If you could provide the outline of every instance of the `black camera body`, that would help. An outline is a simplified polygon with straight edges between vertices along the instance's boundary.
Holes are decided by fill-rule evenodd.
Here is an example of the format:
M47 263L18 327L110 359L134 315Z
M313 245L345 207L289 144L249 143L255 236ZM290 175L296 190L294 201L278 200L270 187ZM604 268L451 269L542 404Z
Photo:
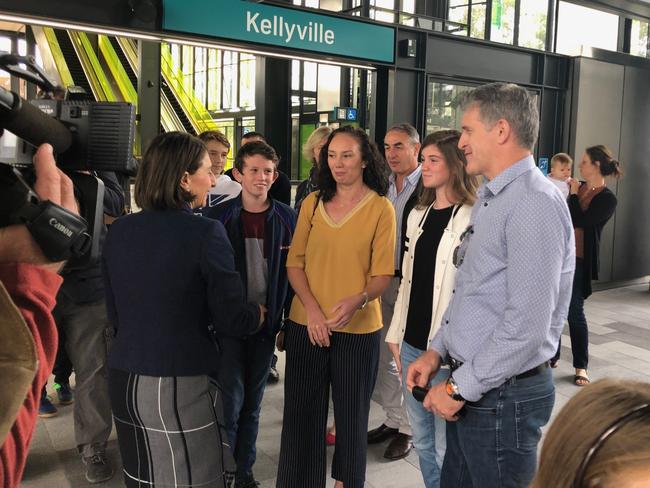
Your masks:
M70 147L57 155L57 166L64 170L111 171L125 173L130 173L134 170L133 145L135 134L135 106L125 102L98 102L83 100L52 100L42 99L29 102L45 114L61 122L70 133L71 137ZM17 143L15 165L22 167L31 165L35 147L32 143L22 139Z
M103 208L104 184L92 172L134 173L133 147L135 134L135 106L124 102L94 102L83 93L80 100L71 90L64 100L40 99L27 102L15 93L0 87L0 136L5 129L17 136L15 160L10 163L0 163L0 227L15 224L25 224L48 258L55 261L68 259L67 269L84 267L96 261L100 255L104 213ZM50 202L41 202L32 189L35 177L32 160L37 147L45 142L54 147L57 166L68 174L73 181L81 218ZM0 53L0 67L14 75L35 83L47 93L53 93L57 87L49 80L31 57Z

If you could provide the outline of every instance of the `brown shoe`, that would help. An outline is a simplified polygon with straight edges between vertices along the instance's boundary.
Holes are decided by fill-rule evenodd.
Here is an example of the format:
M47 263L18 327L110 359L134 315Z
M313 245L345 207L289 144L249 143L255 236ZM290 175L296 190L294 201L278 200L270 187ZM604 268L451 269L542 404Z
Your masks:
M373 444L380 443L392 437L398 433L398 429L389 427L383 424L381 426L372 430L368 431L368 444Z
M412 448L412 436L402 433L398 433L389 444L384 454L384 458L391 460L398 460L406 457L410 452Z

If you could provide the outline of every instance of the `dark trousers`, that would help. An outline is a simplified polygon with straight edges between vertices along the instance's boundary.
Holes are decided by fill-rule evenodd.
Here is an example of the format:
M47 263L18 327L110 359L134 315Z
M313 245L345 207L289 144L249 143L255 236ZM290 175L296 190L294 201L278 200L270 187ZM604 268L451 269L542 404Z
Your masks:
M288 322L285 335L286 362L285 383L285 400L277 483L277 488L324 488L326 484L326 447L325 443L330 385L331 385L337 434L332 469L332 477L343 482L346 488L362 488L365 481L368 421L371 397L376 379L380 344L380 331L367 334L354 334L334 332L330 339L330 347L318 347L310 344L306 326Z
M66 339L66 335L64 331L60 330L58 332L59 338L59 342L56 359L53 370L55 384L56 383L60 385L69 384L69 380L72 373L73 367L65 347Z
M237 478L245 479L251 476L256 457L256 443L258 432L261 404L275 346L275 342L270 338L259 334L245 338L220 337L219 341L221 351L219 369L217 377L222 393L225 428L229 438L237 466Z
M463 414L457 422L447 422L447 446L441 474L441 488L527 488L535 473L538 444L541 438L541 429L549 420L554 403L555 395L551 371L548 367L542 373L529 378L509 380L499 387L489 391L477 402L466 402Z
M573 357L573 367L579 369L587 369L588 365L588 346L589 342L587 321L584 313L583 282L585 264L583 258L577 258L571 298L568 315L569 328L571 340L571 346ZM561 341L554 359L558 360L560 356Z
M55 383L60 385L69 384L69 380L73 370L71 362L65 348L66 337L64 332L58 329L58 337L59 339L57 353L53 370L54 378ZM47 397L47 382L42 389L41 401Z

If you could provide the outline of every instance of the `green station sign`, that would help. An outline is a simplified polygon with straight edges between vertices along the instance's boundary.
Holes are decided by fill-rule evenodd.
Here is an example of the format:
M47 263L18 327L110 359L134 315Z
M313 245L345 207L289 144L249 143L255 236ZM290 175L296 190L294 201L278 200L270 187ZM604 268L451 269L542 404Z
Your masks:
M240 41L245 41L281 47L354 58L359 60L394 63L395 28L312 12L270 5L264 5L242 0L163 0L163 30Z

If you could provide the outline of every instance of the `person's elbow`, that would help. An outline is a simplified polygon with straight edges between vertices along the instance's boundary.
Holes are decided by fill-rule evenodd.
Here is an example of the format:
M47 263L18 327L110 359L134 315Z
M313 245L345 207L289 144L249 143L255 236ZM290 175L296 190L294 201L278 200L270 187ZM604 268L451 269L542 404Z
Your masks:
M387 275L380 275L378 276L374 276L373 279L375 282L377 286L377 290L379 295L382 295L386 290L390 284L392 277L393 276Z

